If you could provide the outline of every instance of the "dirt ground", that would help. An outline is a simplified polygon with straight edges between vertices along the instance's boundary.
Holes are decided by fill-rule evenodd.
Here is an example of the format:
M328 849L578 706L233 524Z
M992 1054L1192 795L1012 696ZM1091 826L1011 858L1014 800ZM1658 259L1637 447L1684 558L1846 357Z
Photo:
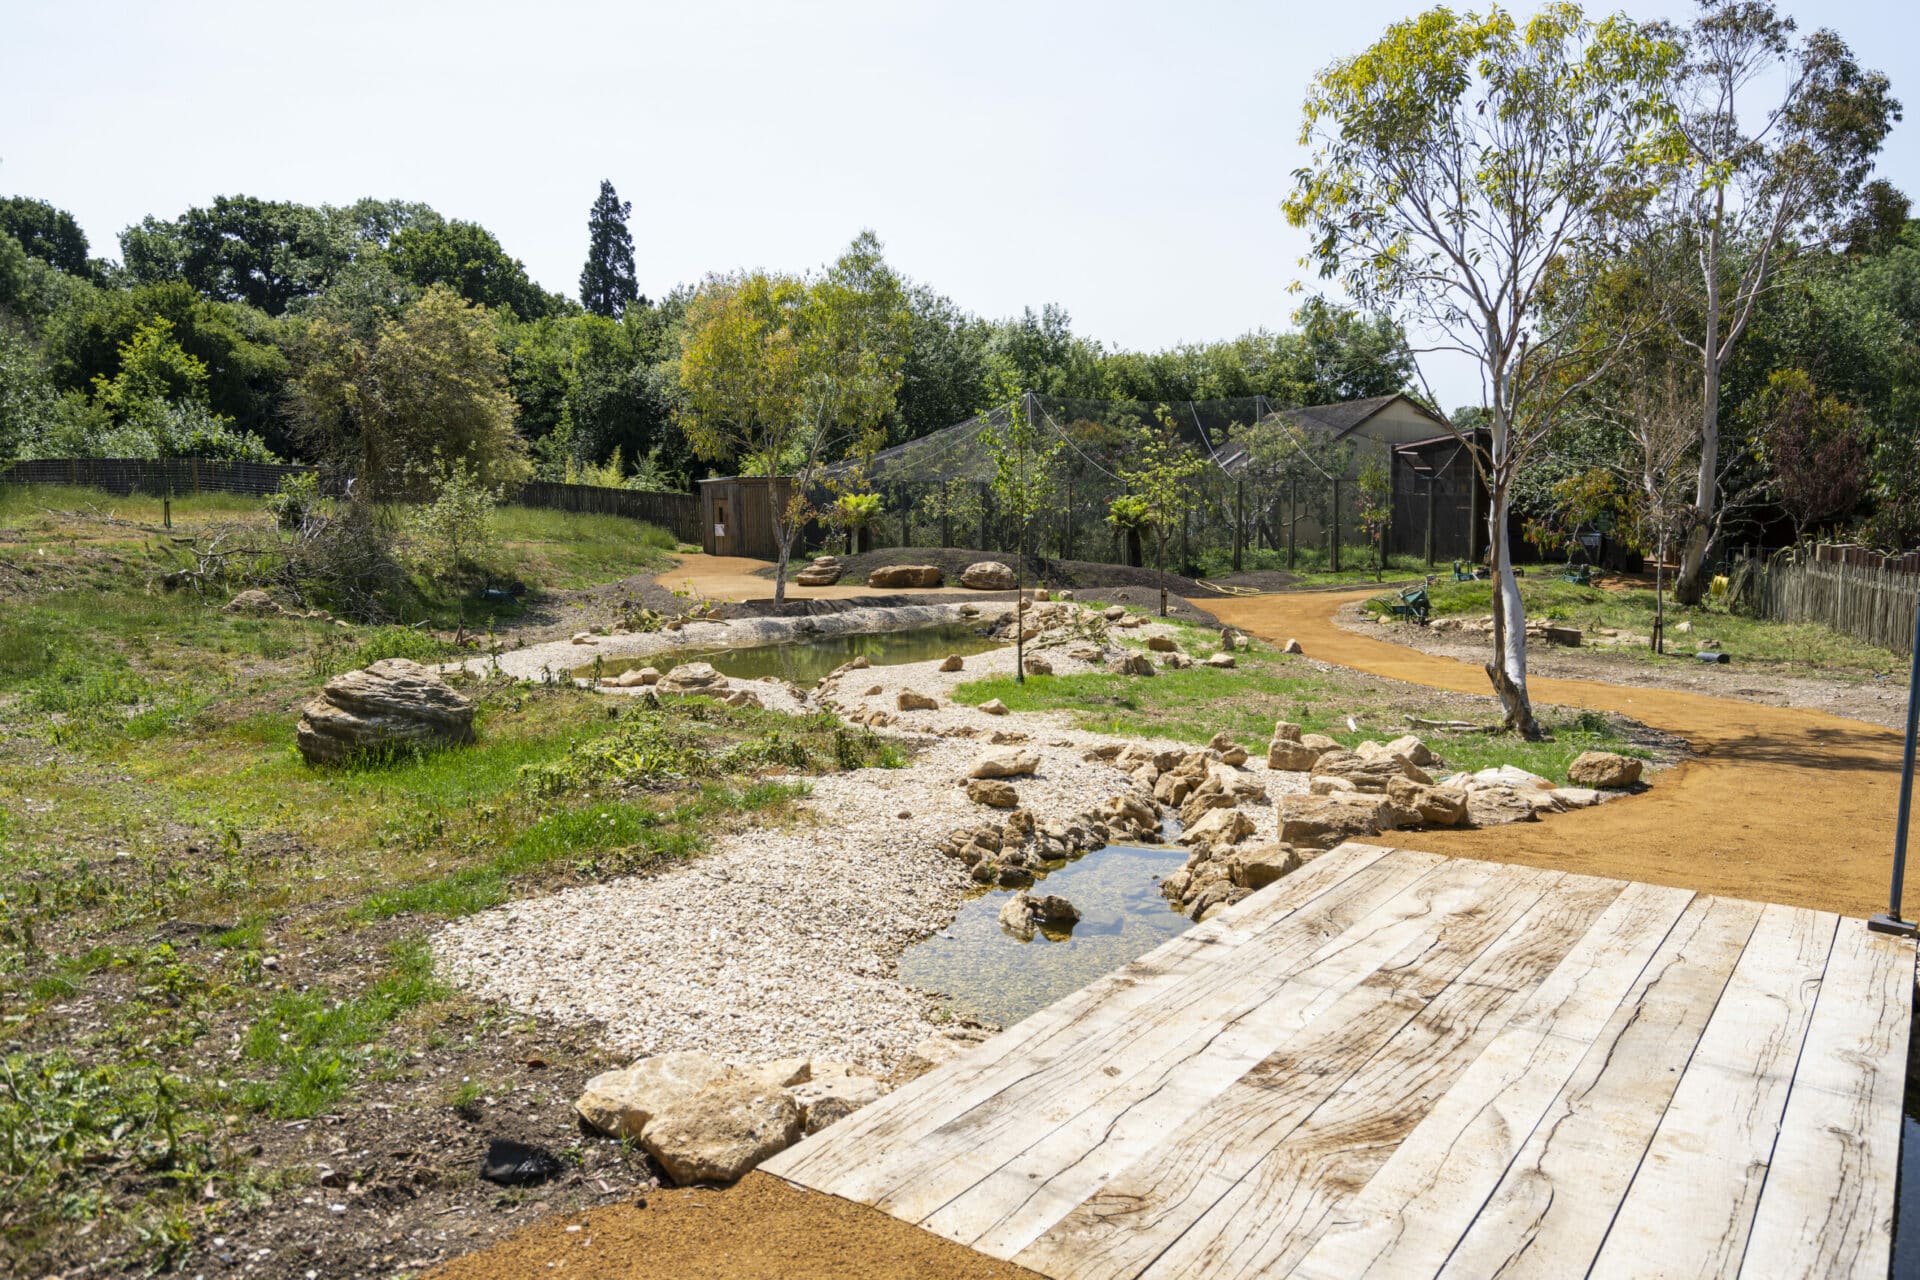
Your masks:
M1547 867L1691 888L1706 892L1865 916L1886 908L1902 741L1897 732L1818 710L1768 706L1689 690L1634 687L1543 674L1529 681L1535 701L1614 712L1683 738L1698 757L1667 773L1646 794L1553 819L1472 832L1427 831L1396 834L1395 844L1449 855ZM1343 628L1338 610L1374 593L1364 590L1207 601L1220 620L1271 640L1299 639L1308 655L1397 680L1485 696L1488 682L1478 662L1438 656ZM1905 900L1908 913L1920 908L1920 888L1909 885Z
M1904 678L1799 671L1784 663L1735 662L1724 666L1704 664L1684 655L1655 660L1642 652L1600 647L1564 648L1539 644L1529 648L1528 665L1530 674L1696 693L1778 707L1818 710L1891 728L1904 729L1906 689ZM1358 605L1347 605L1336 617L1342 627L1361 636L1388 638L1428 654L1476 664L1484 661L1486 637L1430 630L1405 621L1381 625L1365 618Z
M731 1188L654 1191L615 1206L584 1213L548 1217L484 1252L460 1258L431 1273L433 1280L515 1280L544 1275L571 1275L601 1280L1010 1280L1033 1277L1034 1272L990 1258L861 1205L795 1187L771 1175L752 1173Z

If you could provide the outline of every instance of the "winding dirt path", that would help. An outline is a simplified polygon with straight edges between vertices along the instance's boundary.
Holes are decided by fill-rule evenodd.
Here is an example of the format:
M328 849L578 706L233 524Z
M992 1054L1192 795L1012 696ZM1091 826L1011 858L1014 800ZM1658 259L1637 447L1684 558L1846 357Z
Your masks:
M1535 701L1618 713L1683 737L1700 757L1660 776L1646 794L1546 820L1485 830L1395 833L1393 844L1450 855L1554 868L1691 888L1699 891L1866 916L1886 907L1897 806L1902 737L1894 731L1820 712L1770 707L1687 692L1619 686L1586 680L1537 678L1528 682ZM1348 632L1333 621L1339 607L1375 594L1366 591L1282 594L1198 602L1221 620L1268 640L1298 639L1309 656L1395 680L1458 692L1486 694L1489 682L1480 667ZM1910 875L1905 895L1909 914L1920 907L1920 892Z

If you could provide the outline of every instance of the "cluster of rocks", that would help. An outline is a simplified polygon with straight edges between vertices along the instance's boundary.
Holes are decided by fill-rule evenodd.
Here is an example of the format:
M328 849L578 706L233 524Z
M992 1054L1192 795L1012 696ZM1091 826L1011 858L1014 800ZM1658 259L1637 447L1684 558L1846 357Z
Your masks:
M1160 890L1194 921L1204 920L1296 870L1302 863L1301 854L1291 845L1280 842L1257 845L1216 845L1203 840L1192 847L1185 865L1162 882Z
M334 622L336 626L345 627L350 625L344 621L336 619L326 611L317 609L301 610L289 609L275 601L265 590L250 588L239 592L231 598L226 606L226 612L260 617L267 616L278 616L302 620Z
M1132 834L1128 821L1105 810L1079 815L1068 820L1039 824L1031 812L1020 806L1016 780L1032 776L1040 765L1036 754L1016 749L987 752L975 761L963 783L970 801L1007 812L1005 819L955 829L935 845L941 853L964 862L976 883L1013 887L1028 886L1050 866L1106 845L1115 834ZM1148 819L1157 830L1159 818L1149 807ZM995 738L1025 738L1024 734L1009 733Z
M335 764L357 756L460 744L472 741L473 701L447 685L437 671L404 658L388 658L329 679L320 694L304 705L296 730L296 745L305 759L312 764Z
M1066 898L1056 895L1034 895L1022 891L1013 895L1003 906L999 916L1000 923L1009 932L1023 940L1030 940L1038 933L1057 938L1069 937L1073 925L1080 921L1080 913Z
M590 1079L574 1106L582 1121L597 1131L634 1142L647 1152L675 1185L732 1182L805 1135L815 1133L889 1092L891 1088L946 1063L984 1039L987 1033L975 1028L956 1028L923 1041L884 1079L853 1063L797 1057L778 1059L747 1068L733 1068L704 1053L687 1050L656 1055Z
M1525 627L1529 641L1579 648L1583 640L1583 633L1579 628L1556 624L1543 619L1529 618ZM1490 636L1493 631L1494 620L1490 614L1476 617L1450 616L1433 619L1428 625L1431 630L1440 633L1452 632L1477 636Z
M845 565L837 556L823 555L814 559L795 576L796 585L808 587L824 587L836 585L845 572Z

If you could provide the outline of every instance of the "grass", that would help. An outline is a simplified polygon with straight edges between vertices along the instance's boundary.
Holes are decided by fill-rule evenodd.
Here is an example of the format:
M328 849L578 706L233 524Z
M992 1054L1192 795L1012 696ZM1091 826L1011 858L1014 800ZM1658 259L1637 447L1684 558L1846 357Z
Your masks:
M1893 652L1844 635L1820 624L1776 622L1735 613L1715 603L1692 608L1677 606L1669 595L1665 604L1668 655L1688 656L1710 640L1740 663L1774 663L1841 674L1878 675L1905 670L1906 660ZM1575 626L1591 634L1603 627L1650 635L1655 615L1654 590L1638 585L1580 586L1558 577L1554 566L1533 568L1521 581L1522 596L1530 616ZM1491 583L1439 581L1429 591L1435 616L1484 615L1491 612ZM1619 650L1652 661L1664 660L1643 647L1635 646ZM1691 634L1679 634L1674 628L1681 622L1691 623ZM1385 607L1376 603L1368 607L1377 614Z
M1290 720L1309 732L1325 734L1350 747L1365 739L1387 740L1408 732L1400 702L1407 696L1386 684L1323 671L1264 645L1239 653L1236 669L1221 670L1197 666L1145 679L1099 673L1064 676L1029 676L1023 684L1007 676L965 683L955 690L954 700L972 706L997 697L1013 711L1067 710L1082 729L1122 736L1145 736L1202 744L1222 729L1251 750L1262 750L1277 720ZM1608 718L1594 713L1540 708L1550 741L1530 742L1504 735L1422 733L1450 768L1470 770L1510 763L1563 784L1570 762L1584 751L1601 749L1639 755ZM1182 649L1199 658L1216 647L1204 629L1183 626Z

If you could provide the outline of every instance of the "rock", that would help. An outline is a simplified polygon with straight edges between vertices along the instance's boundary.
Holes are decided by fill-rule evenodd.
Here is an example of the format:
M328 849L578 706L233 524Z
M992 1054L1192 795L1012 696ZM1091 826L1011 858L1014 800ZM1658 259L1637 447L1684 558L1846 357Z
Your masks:
M1255 833L1255 824L1247 814L1236 808L1216 808L1207 812L1196 822L1182 830L1179 840L1181 844L1195 844L1203 839L1215 847L1235 845Z
M1511 786L1492 785L1473 788L1467 794L1468 820L1473 827L1484 827L1502 825L1513 822L1538 820L1538 812L1528 798L1529 794L1537 793L1537 789L1522 790Z
M1054 593L1054 598L1058 601L1068 602L1075 600L1075 593L1070 590L1059 590Z
M815 1062L808 1081L789 1089L790 1095L802 1110L804 1132L811 1135L883 1096L887 1090L882 1082L846 1063Z
M1303 654L1303 650L1298 640L1290 638L1282 647L1282 653L1297 655Z
M937 566L925 565L892 565L874 569L868 576L868 586L874 588L928 588L939 587L943 580L942 572Z
M1323 775L1310 778L1309 785L1309 795L1330 795L1342 793L1358 793L1359 789L1349 778L1332 775Z
M944 673L961 671L965 667L961 655L952 654L945 659L938 669Z
M986 714L996 716L1004 716L1010 713L1002 700L995 698L981 704L977 709Z
M938 706L937 700L929 696L909 690L903 690L896 695L896 709L900 711L935 710Z
M1305 772L1310 770L1324 752L1306 746L1298 741L1275 737L1268 745L1267 764L1268 769L1296 772Z
M1643 766L1642 760L1610 752L1589 751L1576 758L1568 768L1569 781L1577 785L1597 789L1624 789L1639 781Z
M849 660L845 665L845 670L861 670L870 668L870 659L862 653Z
M1142 654L1130 654L1115 659L1108 665L1108 671L1113 674L1132 676L1152 677L1157 674L1156 669L1150 659Z
M812 1071L811 1063L807 1058L795 1056L777 1059L745 1069L737 1073L740 1079L759 1088L770 1089L789 1088L803 1084L811 1079Z
M891 1080L895 1085L902 1084L956 1060L988 1038L988 1032L975 1028L950 1028L920 1041L895 1067Z
M1203 786L1185 798L1180 807L1179 817L1184 826L1191 826L1199 821L1209 811L1217 809L1232 809L1235 805L1235 799L1216 786L1209 789Z
M1391 807L1383 796L1355 793L1320 797L1295 795L1283 797L1279 805L1281 843L1318 848L1329 848L1346 840L1374 836L1393 827Z
M656 683L660 674L655 668L629 668L613 679L616 686L624 688L640 687Z
M1036 931L1065 934L1080 920L1080 914L1066 898L1055 895L1034 896L1024 892L1018 892L1004 905L999 915L1000 923L1010 932L1024 939L1031 939Z
M1148 649L1154 652L1169 653L1179 652L1179 647L1177 643L1171 636L1157 634L1147 638L1146 644Z
M1386 794L1393 807L1396 826L1405 828L1427 826L1449 827L1458 826L1468 815L1468 801L1466 791L1423 784L1404 777L1389 779Z
M744 707L763 708L764 704L758 694L750 690L736 690L726 694L722 700L725 705L733 707Z
M972 779L967 783L966 792L969 799L975 803L995 808L1012 809L1018 806L1018 793L1013 785L1001 779Z
M1114 605L1103 610L1101 615L1104 620L1111 623L1119 621L1127 616L1127 611L1124 606Z
M1400 756L1413 765L1423 767L1435 764L1437 759L1431 751L1417 736L1409 734L1385 743L1368 741L1360 743L1355 749L1357 753L1369 757L1379 754Z
M971 564L964 570L959 579L960 585L966 588L980 590L1012 590L1016 585L1016 577L1010 566L998 561L986 560Z
M732 1183L766 1159L798 1141L803 1128L801 1109L784 1090L769 1090L744 1081L731 1080L716 1083L674 1101L646 1125L639 1142L678 1186L701 1182Z
M591 631L581 631L572 634L570 638L570 643L577 645L582 645L591 643L595 637Z
M1239 745L1235 744L1221 752L1221 763L1236 767L1245 765L1249 757L1247 750Z
M1321 754L1310 770L1314 777L1329 776L1345 778L1359 791L1385 794L1390 779L1404 777L1419 783L1432 784L1433 778L1400 756L1382 754L1369 759L1354 752L1335 749Z
M796 585L812 587L825 587L837 584L845 571L843 566L837 562L829 562L823 557L806 566L795 577Z
M1554 784L1544 778L1513 765L1503 765L1483 769L1469 776L1464 782L1470 790L1486 787L1510 787L1524 790L1529 789L1551 790Z
M1192 659L1182 652L1175 651L1165 654L1162 660L1162 665L1167 669L1180 670L1190 668L1193 664Z
M1051 593L1047 588L1041 587L1035 589L1032 594L1032 597L1035 602L1043 603L1051 601Z
M1017 730L993 730L987 739L991 745L1009 745L1026 743L1031 740L1031 735L1023 731Z
M1555 789L1552 794L1557 798L1569 809L1578 809L1591 807L1600 803L1606 799L1598 790L1588 788L1567 787Z
M662 693L684 694L708 692L727 686L727 678L708 663L695 661L678 664L659 678L656 687Z
M868 698L880 696L884 691L883 686L875 684L866 689L862 696Z
M1298 743L1302 742L1302 729L1298 724L1282 720L1277 722L1273 734L1273 739Z
M1578 628L1553 625L1545 625L1537 629L1529 628L1529 634L1552 644L1567 647L1580 647L1582 639L1582 633Z
M561 1161L544 1148L504 1138L491 1138L479 1175L482 1179L499 1185L520 1187L540 1185L562 1172L564 1167Z
M968 775L972 779L1000 779L1032 775L1039 765L1038 757L1031 752L1018 750L990 751L977 758Z
M728 1069L708 1055L694 1051L678 1051L641 1059L625 1068L592 1077L575 1103L575 1110L590 1127L613 1136L638 1139L653 1117L705 1088L728 1079Z
M259 615L276 614L283 612L282 608L265 590L255 589L248 589L240 592L231 598L226 607L228 613Z
M1051 663L1044 658L1036 656L1030 656L1024 659L1024 667L1026 675L1053 675L1054 671Z
M1237 886L1257 891L1298 869L1302 862L1298 852L1289 844L1275 843L1266 845L1236 848L1223 859L1230 881Z
M1219 651L1210 655L1204 660L1202 665L1218 669L1231 669L1237 667L1237 660L1234 654L1224 651Z
M472 741L473 702L447 685L437 672L404 658L388 658L329 679L319 696L305 704L296 732L296 743L304 758L315 764L336 763L362 753L414 749Z

